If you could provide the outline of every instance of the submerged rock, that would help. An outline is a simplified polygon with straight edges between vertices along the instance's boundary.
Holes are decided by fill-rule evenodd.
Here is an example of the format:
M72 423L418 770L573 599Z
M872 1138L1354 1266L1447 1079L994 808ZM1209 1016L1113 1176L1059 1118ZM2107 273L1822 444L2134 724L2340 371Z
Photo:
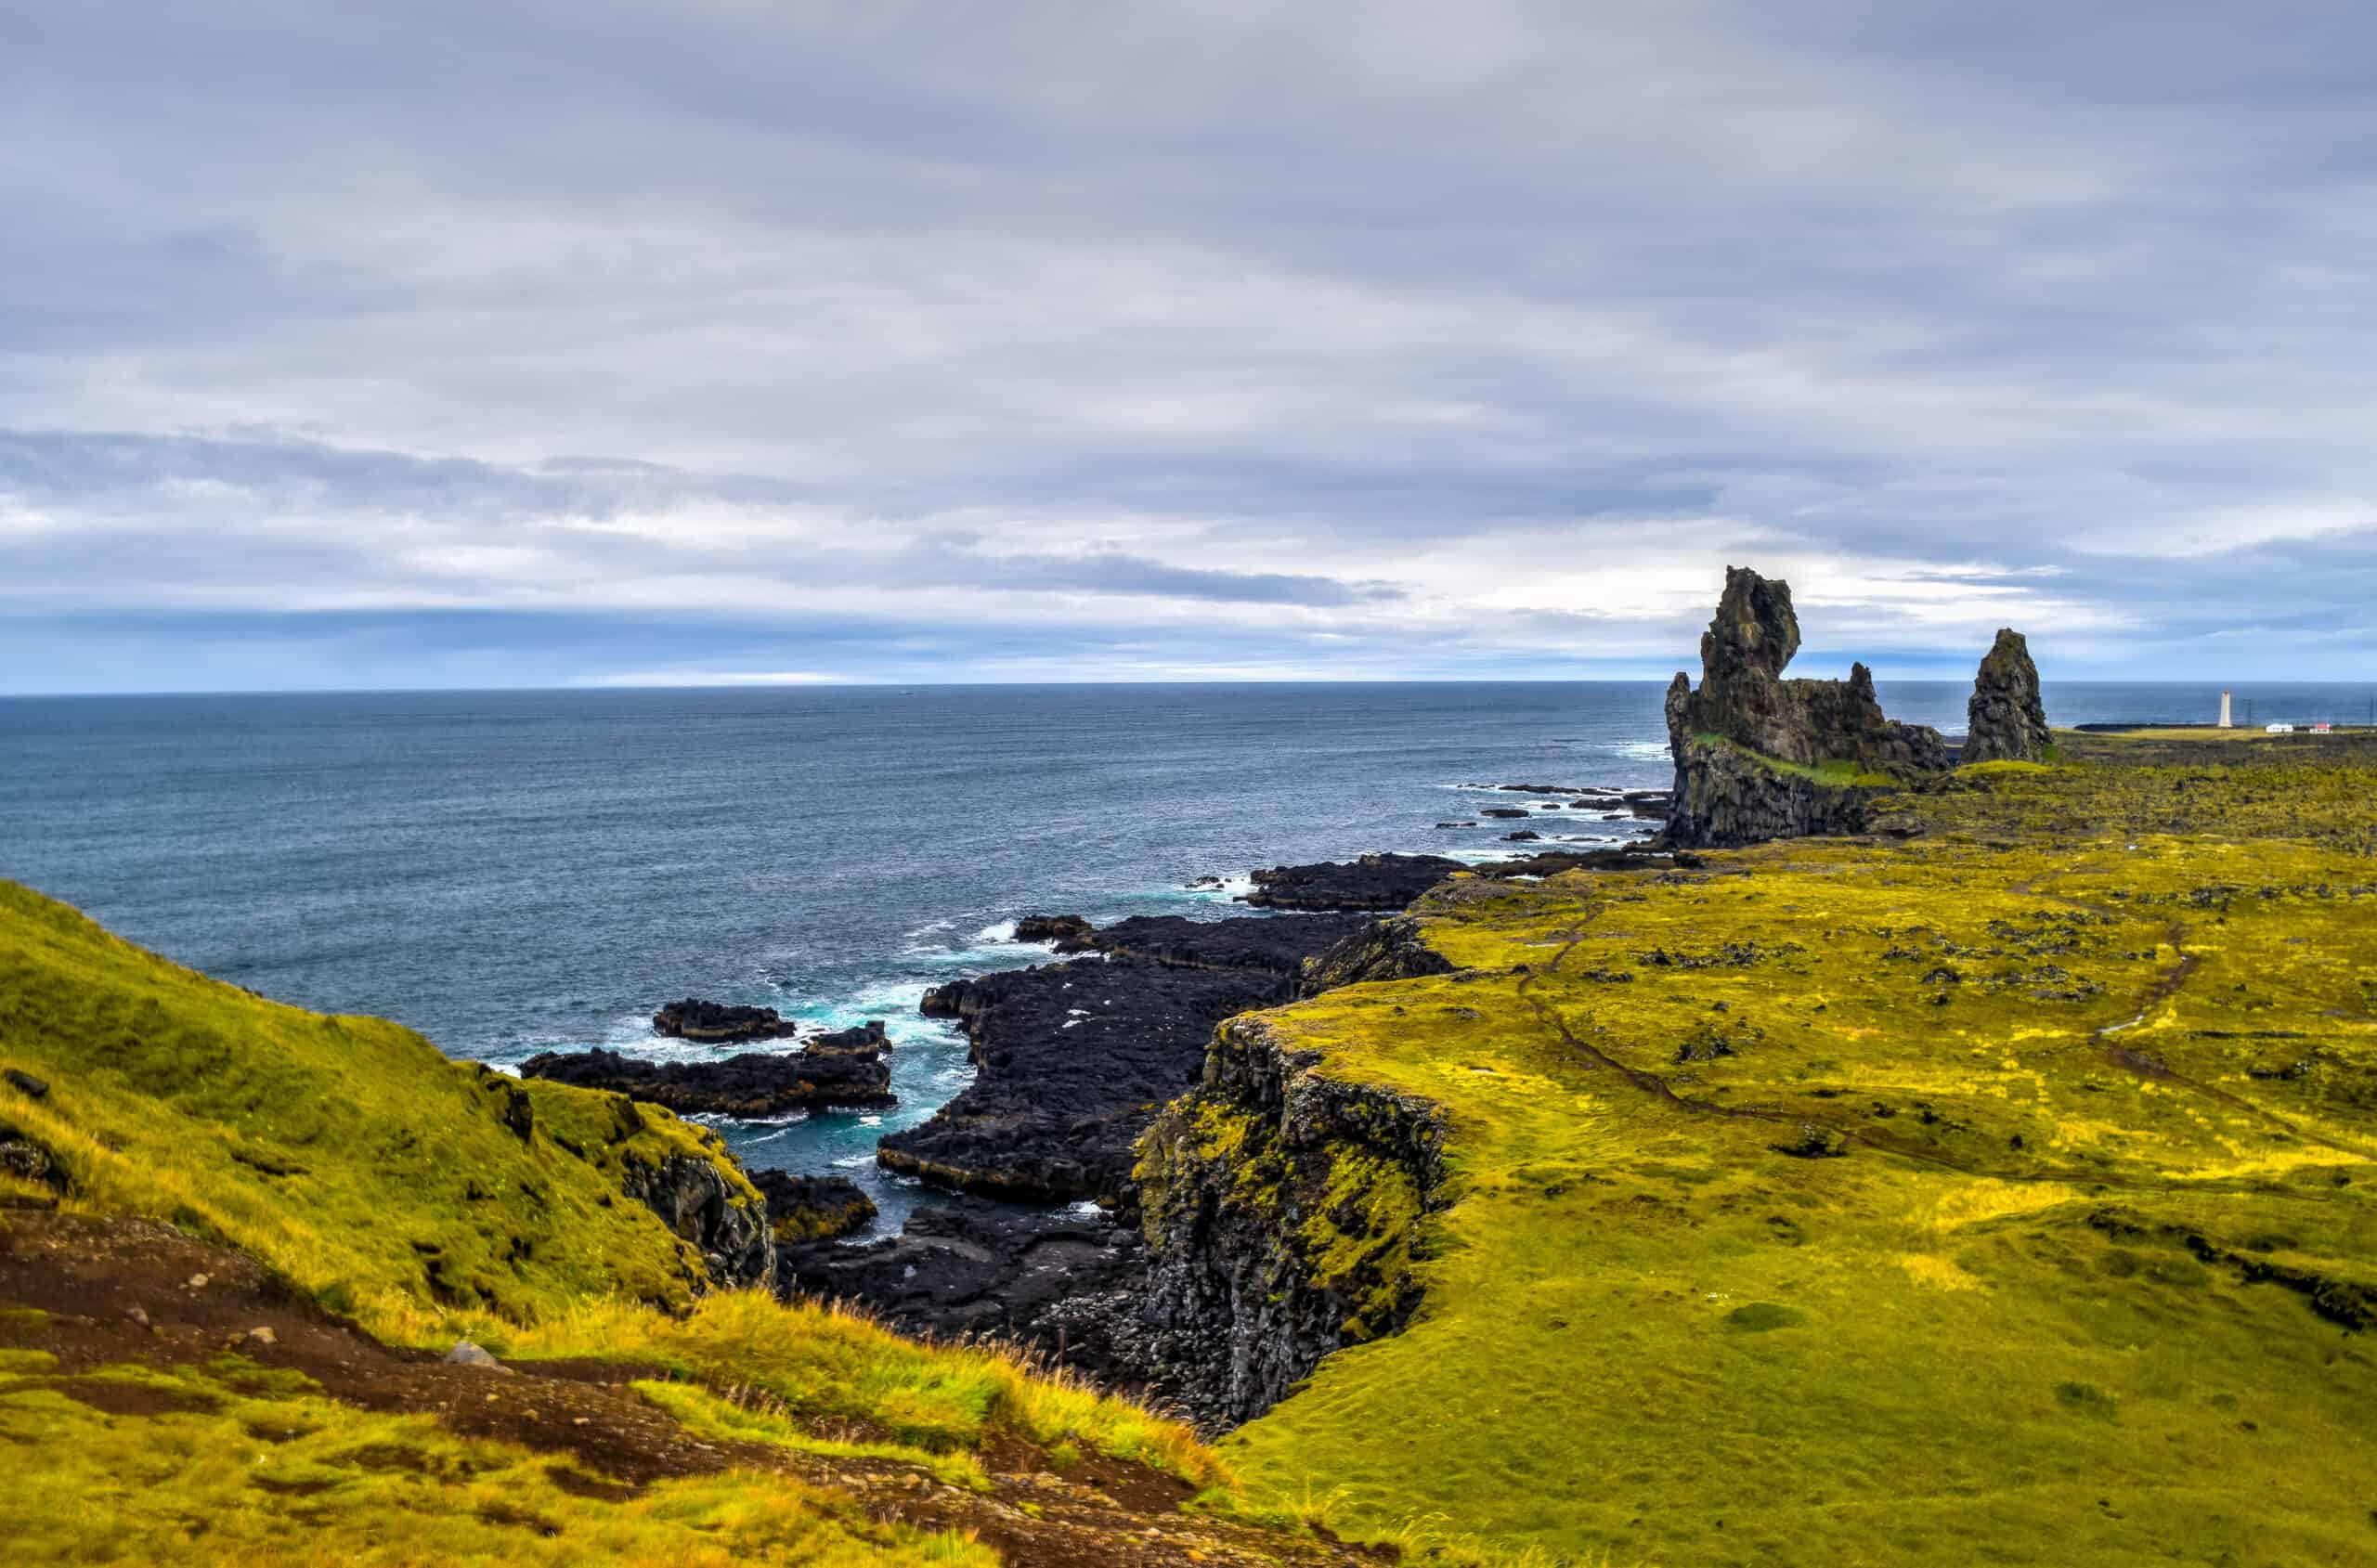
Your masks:
M2043 761L2051 741L2040 692L2039 678L2023 636L2010 628L1999 628L1992 649L1980 664L1974 692L1968 702L1968 731L1960 759L1966 763L1999 760Z

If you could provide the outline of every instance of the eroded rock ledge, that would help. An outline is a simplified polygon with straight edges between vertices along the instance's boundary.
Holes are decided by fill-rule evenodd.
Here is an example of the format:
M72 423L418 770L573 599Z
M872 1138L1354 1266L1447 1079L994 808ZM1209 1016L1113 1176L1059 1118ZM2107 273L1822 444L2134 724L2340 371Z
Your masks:
M1410 1267L1422 1215L1442 1204L1447 1121L1431 1102L1318 1074L1318 1054L1285 1050L1260 1016L1232 1020L1217 1032L1201 1088L1166 1108L1144 1139L1137 1172L1141 1222L1150 1263L1135 1313L1148 1386L1214 1431L1267 1410L1332 1351L1400 1329L1421 1296ZM1084 1302L1076 1315L1094 1318L1097 1303Z

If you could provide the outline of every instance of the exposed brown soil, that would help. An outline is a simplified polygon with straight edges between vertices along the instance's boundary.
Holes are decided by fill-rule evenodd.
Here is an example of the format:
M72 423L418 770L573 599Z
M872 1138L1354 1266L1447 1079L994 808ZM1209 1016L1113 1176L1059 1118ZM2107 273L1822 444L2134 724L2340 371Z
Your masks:
M371 1409L433 1415L453 1432L554 1454L554 1481L590 1500L628 1500L656 1480L736 1469L779 1471L849 1495L875 1521L973 1532L1018 1568L1163 1568L1191 1562L1238 1568L1275 1564L1380 1564L1395 1555L1248 1529L1178 1511L1188 1489L1173 1476L1102 1458L1055 1474L1038 1446L1013 1435L994 1440L981 1457L994 1482L988 1495L950 1487L896 1462L821 1458L768 1445L705 1441L640 1397L630 1384L656 1368L576 1360L497 1368L448 1365L428 1353L389 1348L315 1305L246 1259L151 1223L18 1211L0 1216L0 1308L36 1308L47 1315L38 1326L0 1329L0 1341L51 1352L65 1375L58 1391L111 1414L136 1417L179 1409L179 1395L72 1376L111 1363L194 1363L232 1349L264 1366L303 1371L333 1398Z

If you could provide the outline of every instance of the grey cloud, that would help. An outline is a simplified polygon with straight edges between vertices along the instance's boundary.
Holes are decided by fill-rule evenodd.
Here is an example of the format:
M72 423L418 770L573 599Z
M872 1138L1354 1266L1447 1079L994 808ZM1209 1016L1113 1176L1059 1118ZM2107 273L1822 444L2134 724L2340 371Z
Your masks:
M193 9L101 0L0 16L0 499L39 520L0 532L0 616L97 597L126 616L215 577L244 583L240 614L335 586L398 603L474 590L423 548L533 551L555 585L708 574L726 556L645 533L571 526L728 512L747 530L735 567L772 599L929 589L955 646L1001 655L1016 601L1065 598L1081 667L1139 656L1095 602L1238 617L1201 646L1223 658L1267 612L1347 647L1282 640L1264 656L1552 670L1632 660L1679 631L1678 613L1559 577L1573 603L1515 602L1501 587L1591 567L1624 531L1712 581L1725 553L1755 545L1846 583L1886 570L1908 593L1835 593L1841 637L1914 663L1950 612L1916 587L2059 618L2099 667L2171 671L2244 624L2267 628L2267 655L2347 674L2374 550L2348 514L2377 488L2364 411L2377 401L2375 143L2360 129L2377 17L2353 5L1752 4L1752 0L1081 7L1021 4L984 11L508 4L325 6L240 0Z

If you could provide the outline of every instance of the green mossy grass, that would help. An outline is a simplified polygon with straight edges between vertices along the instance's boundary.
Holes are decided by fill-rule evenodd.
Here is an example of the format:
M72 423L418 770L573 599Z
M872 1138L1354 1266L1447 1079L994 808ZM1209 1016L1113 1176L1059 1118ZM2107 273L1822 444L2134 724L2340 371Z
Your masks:
M1232 1476L1188 1429L992 1345L919 1345L846 1311L782 1303L764 1291L708 1289L698 1255L621 1188L630 1166L691 1157L718 1162L742 1202L760 1203L710 1132L623 1097L510 1079L447 1059L421 1037L383 1020L312 1015L214 981L123 942L65 906L0 883L0 1064L45 1081L45 1095L0 1086L0 1136L31 1140L58 1169L0 1178L0 1197L91 1214L154 1218L240 1251L386 1340L440 1346L461 1333L526 1366L543 1356L609 1362L636 1374L643 1400L708 1441L768 1445L854 1474L893 1464L975 1492L992 1484L980 1454L1014 1441L1146 1465L1231 1502ZM969 1538L874 1524L855 1494L750 1471L661 1482L638 1494L585 1483L552 1455L454 1435L426 1413L367 1412L328 1398L302 1376L226 1354L202 1367L123 1366L60 1376L42 1311L0 1309L0 1446L19 1457L0 1518L14 1561L433 1563L457 1562L991 1565L999 1558Z
M1175 1475L1193 1485L1227 1487L1234 1478L1187 1427L1092 1390L1069 1372L1041 1366L1000 1343L921 1345L850 1311L809 1303L785 1304L757 1290L707 1296L690 1313L671 1315L619 1301L592 1301L498 1342L503 1354L526 1366L543 1358L594 1358L660 1367L721 1392L739 1413L705 1406L704 1422L770 1427L779 1439L825 1453L791 1432L856 1433L859 1440L934 1469L1009 1434L1049 1447L1067 1443ZM981 1476L969 1459L960 1461L952 1475Z
M997 1554L962 1536L866 1523L838 1505L835 1496L776 1473L740 1471L656 1483L637 1495L573 1475L567 1463L501 1442L457 1437L429 1417L365 1411L275 1380L265 1369L228 1356L213 1368L118 1366L62 1378L0 1371L0 1444L12 1455L10 1485L0 1489L0 1532L13 1562L413 1564L482 1562L561 1565L600 1561L727 1568L756 1562L821 1568L995 1568ZM150 1410L141 1417L104 1413L129 1401Z
M706 1281L701 1256L620 1189L626 1164L691 1157L717 1161L747 1207L762 1204L708 1130L621 1097L508 1077L446 1058L422 1036L383 1019L312 1014L203 977L119 940L67 906L0 881L0 1066L23 1069L49 1084L39 1100L0 1086L0 1120L46 1147L64 1168L68 1208L158 1218L240 1249L385 1338L425 1342L497 1324L535 1322L588 1295L620 1296L682 1308Z
M1671 1563L2330 1562L2377 1561L2377 1350L2358 1328L2377 1302L2377 771L2360 764L2118 767L2084 744L2053 768L1994 764L1901 803L1929 828L1911 843L1800 841L1712 856L1698 874L1563 875L1534 886L1459 878L1422 906L1426 941L1468 973L1354 987L1260 1017L1284 1048L1319 1052L1321 1074L1431 1098L1449 1115L1448 1207L1367 1244L1409 1246L1424 1300L1407 1330L1330 1356L1302 1391L1222 1444L1260 1507L1328 1495L1337 1528L1383 1540L1433 1519L1494 1550Z

